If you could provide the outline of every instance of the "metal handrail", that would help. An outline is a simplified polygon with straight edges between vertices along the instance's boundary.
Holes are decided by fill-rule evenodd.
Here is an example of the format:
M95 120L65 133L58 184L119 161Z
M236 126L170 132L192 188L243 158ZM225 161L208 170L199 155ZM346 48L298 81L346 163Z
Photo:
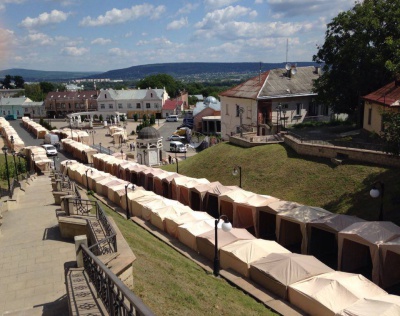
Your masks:
M99 298L100 298L109 314L110 315L121 315L154 316L153 312L144 304L142 300L138 297L113 273L97 258L95 254L92 253L88 247L83 244L81 245L83 257L84 268L90 279L96 289Z

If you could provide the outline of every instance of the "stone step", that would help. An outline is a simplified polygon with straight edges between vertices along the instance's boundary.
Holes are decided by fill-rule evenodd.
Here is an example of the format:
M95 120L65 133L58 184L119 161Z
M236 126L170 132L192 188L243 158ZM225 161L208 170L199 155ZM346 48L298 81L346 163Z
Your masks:
M19 310L11 311L7 311L3 313L3 316L42 316L43 314L43 307L33 307L35 308L30 308Z

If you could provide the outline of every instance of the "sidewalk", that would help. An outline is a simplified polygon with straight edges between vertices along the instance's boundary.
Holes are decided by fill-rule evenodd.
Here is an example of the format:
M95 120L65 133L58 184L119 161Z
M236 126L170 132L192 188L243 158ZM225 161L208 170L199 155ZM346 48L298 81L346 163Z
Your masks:
M66 288L64 282L64 271L67 266L75 264L75 247L73 243L64 240L60 237L55 210L60 207L54 204L52 193L51 180L46 174L32 179L26 187L25 194L21 191L15 209L2 213L3 217L2 235L0 237L0 316L9 311L4 315L68 315L68 309L66 297ZM22 311L26 311L12 313L11 311Z

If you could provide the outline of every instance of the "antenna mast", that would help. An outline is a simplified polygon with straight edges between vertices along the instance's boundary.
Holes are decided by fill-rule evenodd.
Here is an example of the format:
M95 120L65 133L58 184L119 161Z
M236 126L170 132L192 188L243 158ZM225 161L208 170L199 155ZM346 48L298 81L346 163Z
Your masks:
M288 40L287 38L286 49L286 65L288 62Z

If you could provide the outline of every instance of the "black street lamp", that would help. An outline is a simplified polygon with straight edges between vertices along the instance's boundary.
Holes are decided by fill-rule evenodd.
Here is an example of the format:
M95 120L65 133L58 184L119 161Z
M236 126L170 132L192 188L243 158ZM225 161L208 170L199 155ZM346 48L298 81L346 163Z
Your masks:
M11 153L13 157L14 167L14 175L17 180L18 181L19 181L18 176L18 172L16 163L16 159L15 158L16 154L15 150L12 150Z
M239 173L239 187L242 188L242 167L238 165L234 166L234 167L232 171L232 175L234 176L237 176Z
M99 146L100 150L99 148L100 152L101 153L102 153L101 142L100 141Z
M215 219L215 239L214 260L214 267L213 272L214 276L218 277L219 276L220 266L219 256L218 247L218 224L221 219L225 220L224 221L221 226L221 227L224 232L228 232L232 229L232 225L229 221L228 217L226 215L222 215L217 219Z
M178 159L179 158L175 157L176 165L176 173L179 173L179 166Z
M380 207L378 219L379 221L383 221L384 219L383 207L384 193L384 183L380 181L378 181L374 183L370 191L370 196L373 198L378 198L379 196L381 197L380 202Z
M128 198L128 188L131 188L133 190L135 189L134 185L131 183L129 183L125 185L125 190L126 196L125 194L126 200L126 213L127 221L130 217L129 203Z
M35 162L34 157L35 156L33 152L31 153L32 163L32 168L34 172L35 170L35 165L34 160Z
M10 194L10 187L9 170L7 156L8 148L9 147L6 146L2 147L2 150L5 156L6 169L6 173L8 186L8 191Z
M93 169L88 168L88 169L85 170L86 180L86 186L88 191L89 189L88 180L88 176L87 175L90 170L92 175L93 173Z

